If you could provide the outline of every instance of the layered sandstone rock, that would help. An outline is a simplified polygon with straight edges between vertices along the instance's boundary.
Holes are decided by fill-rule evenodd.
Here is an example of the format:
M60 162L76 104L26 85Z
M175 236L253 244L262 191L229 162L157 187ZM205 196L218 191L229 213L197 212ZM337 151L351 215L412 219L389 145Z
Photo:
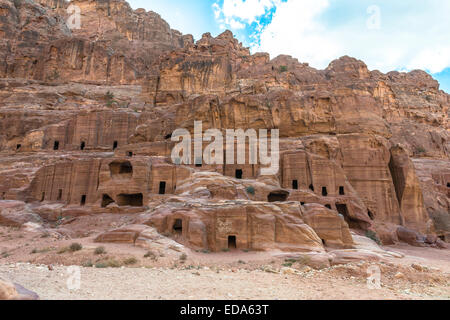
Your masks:
M123 242L145 246L165 235L192 248L218 251L231 249L256 250L312 251L323 253L325 247L347 249L356 246L350 230L374 235L386 244L402 241L417 245L440 247L440 241L449 239L450 185L449 94L439 90L439 84L425 72L414 71L407 73L370 71L362 61L346 56L331 62L325 70L318 70L289 56L270 57L267 53L252 53L227 31L215 37L206 32L198 42L174 30L156 13L132 9L125 1L61 0L18 1L0 0L0 224L33 229L32 223L41 222L48 228L61 218L100 213L142 213L133 225L111 230L97 237L99 242ZM202 121L202 130L217 129L224 134L226 129L280 129L278 174L261 176L262 165L249 163L249 144L244 142L246 164L180 164L172 162L171 154L176 142L171 139L173 131L183 127L193 134L194 121ZM81 8L81 29L70 29L67 24L69 4ZM349 261L367 253L340 250L330 260ZM202 141L203 150L209 142Z

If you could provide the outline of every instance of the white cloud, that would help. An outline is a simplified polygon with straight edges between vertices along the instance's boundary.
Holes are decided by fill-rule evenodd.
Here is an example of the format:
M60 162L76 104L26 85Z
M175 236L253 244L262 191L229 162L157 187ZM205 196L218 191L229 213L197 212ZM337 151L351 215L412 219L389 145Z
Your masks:
M213 9L216 20L222 25L222 28L229 27L232 29L241 29L245 28L245 24L251 24L258 21L256 20L267 12L266 11L278 5L282 0L223 0L223 4L219 6L218 2L213 4Z
M413 0L403 1L359 0L288 0L284 2L280 0L224 0L222 7L216 4L216 12L224 27L233 28L232 21L240 23L237 29L247 28L251 23L255 22L270 9L278 6L271 22L261 30L248 30L250 35L255 32L259 42L252 43L252 51L267 51L274 57L280 54L289 54L304 62L308 62L314 67L323 69L333 60L344 55L353 56L366 62L370 69L378 69L382 71L399 70L424 69L433 73L437 73L450 66L450 2L446 0ZM246 43L253 41L251 35Z

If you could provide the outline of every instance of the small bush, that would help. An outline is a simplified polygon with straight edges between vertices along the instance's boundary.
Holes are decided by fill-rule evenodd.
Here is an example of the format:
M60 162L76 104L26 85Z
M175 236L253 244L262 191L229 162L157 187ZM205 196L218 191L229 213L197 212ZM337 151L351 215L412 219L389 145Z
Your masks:
M280 66L279 69L280 73L283 73L288 71L288 67L284 65Z
M378 245L382 245L382 243L380 239L379 239L377 234L373 231L370 230L366 231L366 237L371 239L377 243Z
M87 261L83 263L82 266L87 268L88 267L93 267L93 263L91 261Z
M152 260L156 260L157 258L156 254L151 251L148 251L144 256L144 258L151 258Z
M290 267L294 264L291 262L286 262L281 265L284 267Z
M209 254L211 252L207 249L203 249L201 252L205 254Z
M253 195L255 194L255 188L252 186L250 186L246 188L247 193Z
M82 250L83 247L82 246L80 243L72 243L69 248L71 252L74 252Z
M113 100L114 98L114 93L113 93L109 91L107 91L107 93L105 95L106 100Z
M96 268L106 268L110 267L113 268L117 268L121 267L121 265L118 261L111 259L110 260L106 260L97 262L95 265Z
M105 254L106 252L105 248L102 246L98 247L97 247L94 252L94 254L98 255Z
M187 256L184 252L180 257L180 259L179 257L180 261L186 261L187 260Z
M416 153L420 154L425 153L426 153L426 152L425 148L424 148L420 146L416 148Z
M135 257L131 257L126 259L122 262L126 265L133 265L137 263L138 262L136 258Z

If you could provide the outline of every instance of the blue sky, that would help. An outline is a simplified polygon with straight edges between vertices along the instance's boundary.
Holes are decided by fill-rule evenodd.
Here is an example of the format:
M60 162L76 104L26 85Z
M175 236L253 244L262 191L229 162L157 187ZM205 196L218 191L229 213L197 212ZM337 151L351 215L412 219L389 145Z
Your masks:
M205 31L216 35L227 29L232 30L236 37L254 52L262 51L270 53L272 58L280 54L292 55L302 62L308 62L311 66L321 69L325 68L332 60L344 55L349 55L364 61L372 71L377 69L383 72L394 70L403 71L423 68L441 82L441 89L450 92L450 1L444 0L269 0L128 0L133 8L143 8L157 12L174 28L186 34L191 33L198 40Z

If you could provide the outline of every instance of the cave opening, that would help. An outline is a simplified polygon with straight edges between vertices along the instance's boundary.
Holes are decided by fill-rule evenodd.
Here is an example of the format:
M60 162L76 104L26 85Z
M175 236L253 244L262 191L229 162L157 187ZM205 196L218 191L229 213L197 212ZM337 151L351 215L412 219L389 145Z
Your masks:
M114 141L113 144L113 150L116 150L118 146L118 141Z
M275 191L271 192L268 196L268 202L283 202L287 201L288 195L289 197L289 192L281 190L277 191Z
M243 175L243 171L242 169L238 169L235 171L235 175L236 179L242 179Z
M447 183L447 188L450 188L450 182Z
M116 202L107 194L103 194L102 198L102 202L101 207L104 208L108 206L110 204Z
M117 196L117 202L119 206L143 207L143 197L142 193L137 193L139 194L121 194Z
M328 196L327 188L326 187L322 187L322 196L326 196L324 197Z
M292 189L297 190L298 190L298 180L293 180L292 183Z
M160 195L164 195L166 192L166 183L165 181L161 181L159 184L159 193Z
M42 192L41 199L40 201L43 202L45 199L45 192Z
M174 233L180 235L182 234L183 224L183 223L182 219L175 219L173 226L173 228L172 228Z
M80 145L80 150L84 150L85 148L85 143L83 140Z
M348 208L346 204L338 204L337 202L336 207L336 208L339 214L341 214L344 218L344 219L348 224L350 228L359 229L360 229L360 225L358 221L349 216L349 213Z
M369 210L368 211L368 215L371 220L374 220L374 216L372 212Z
M54 141L53 151L54 150L58 150L59 148L59 141Z
M127 154L128 157L133 157L133 152L132 151L128 151Z
M344 186L340 186L339 189L339 195L345 195L345 191Z
M86 195L82 195L80 203L81 206L84 206L86 203Z
M21 144L17 144L16 146L16 150L20 150L22 145Z
M237 241L236 236L228 236L228 249L236 249L237 247Z
M326 204L325 207L331 210L332 208L330 204Z
M62 198L62 189L59 189L58 192L57 201L60 201Z
M314 192L314 188L313 184L310 184L309 187L310 190Z

